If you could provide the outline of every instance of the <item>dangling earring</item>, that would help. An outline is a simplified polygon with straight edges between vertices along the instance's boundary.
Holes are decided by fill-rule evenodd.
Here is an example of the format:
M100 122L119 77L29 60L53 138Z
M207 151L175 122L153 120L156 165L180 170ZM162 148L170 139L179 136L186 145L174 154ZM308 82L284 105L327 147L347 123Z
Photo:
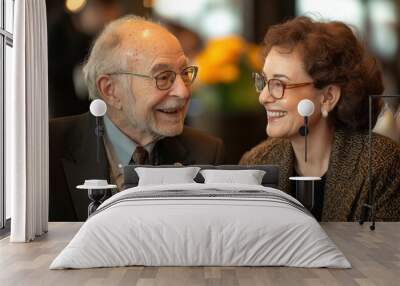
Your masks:
M324 109L321 109L322 117L327 118L328 116L328 111Z

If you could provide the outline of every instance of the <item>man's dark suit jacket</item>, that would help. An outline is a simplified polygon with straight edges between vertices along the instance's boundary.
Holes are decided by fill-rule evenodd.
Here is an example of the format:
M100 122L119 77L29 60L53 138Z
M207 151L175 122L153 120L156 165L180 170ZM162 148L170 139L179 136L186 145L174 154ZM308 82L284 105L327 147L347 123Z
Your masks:
M105 179L110 180L110 172L103 141L100 142L100 162L97 161L95 126L95 118L88 113L80 115L54 119L50 121L49 135L50 159L49 221L84 221L87 217L87 208L89 201L86 190L77 190L75 186L83 184L85 179ZM182 165L201 164L211 164L215 165L222 164L223 150L223 145L221 140L191 128L185 127L182 134L174 137L168 137L157 142L154 148L158 157L157 161L161 165L173 164L179 161Z

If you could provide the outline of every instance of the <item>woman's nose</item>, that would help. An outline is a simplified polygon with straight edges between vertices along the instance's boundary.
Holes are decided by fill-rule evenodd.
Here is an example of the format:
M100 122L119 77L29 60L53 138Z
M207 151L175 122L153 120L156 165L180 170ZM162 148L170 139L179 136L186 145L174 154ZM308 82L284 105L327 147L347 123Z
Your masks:
M270 103L275 101L275 99L270 95L267 84L263 89L259 95L259 101L261 105L265 105L266 103Z

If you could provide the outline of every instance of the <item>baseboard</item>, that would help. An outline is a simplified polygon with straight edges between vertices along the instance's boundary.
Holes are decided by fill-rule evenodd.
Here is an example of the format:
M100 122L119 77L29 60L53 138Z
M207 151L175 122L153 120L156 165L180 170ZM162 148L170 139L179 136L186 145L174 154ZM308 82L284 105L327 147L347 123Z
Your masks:
M11 223L11 218L7 219L5 223L5 227L0 229L0 239L2 239L10 235Z

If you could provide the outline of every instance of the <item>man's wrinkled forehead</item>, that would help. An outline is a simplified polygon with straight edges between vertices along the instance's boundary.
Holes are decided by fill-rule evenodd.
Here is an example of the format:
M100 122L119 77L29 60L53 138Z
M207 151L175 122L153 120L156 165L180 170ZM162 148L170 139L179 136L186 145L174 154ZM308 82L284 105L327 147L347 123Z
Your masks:
M165 59L167 63L170 61L187 61L186 57L180 44L176 38L164 28L152 25L154 26L145 27L134 31L128 27L124 32L123 38L122 51L125 55L132 65L139 65L143 68L144 65L147 69L158 62L159 59Z
M147 72L151 74L155 74L166 70L172 70L181 69L185 68L188 64L189 61L187 57L183 53L171 54L164 54L156 56L149 64L147 68Z

